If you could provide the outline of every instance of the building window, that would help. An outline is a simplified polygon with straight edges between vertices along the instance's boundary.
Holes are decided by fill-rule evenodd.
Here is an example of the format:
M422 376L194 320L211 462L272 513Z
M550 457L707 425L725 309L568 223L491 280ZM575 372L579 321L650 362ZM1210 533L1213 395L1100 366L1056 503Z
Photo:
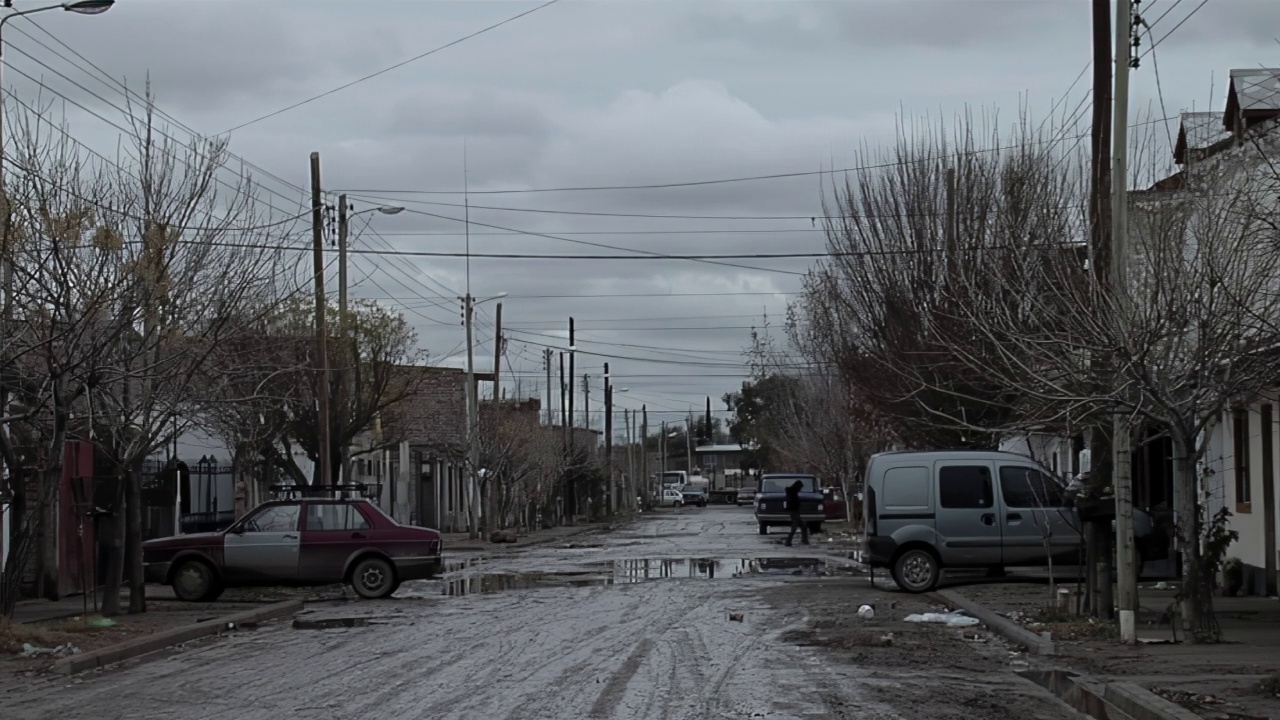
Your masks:
M702 461L703 466L708 469L715 469L717 465L717 456L713 453L707 453L704 457Z
M1249 434L1248 413L1247 409L1235 409L1233 413L1233 449L1235 473L1235 491L1237 508L1237 512L1249 512L1251 501L1251 488L1249 468Z

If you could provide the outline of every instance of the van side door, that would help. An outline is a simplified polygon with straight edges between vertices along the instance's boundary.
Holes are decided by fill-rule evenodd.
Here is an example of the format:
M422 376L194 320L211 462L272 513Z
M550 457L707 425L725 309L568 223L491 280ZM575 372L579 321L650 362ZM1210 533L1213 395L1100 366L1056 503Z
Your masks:
M999 471L1000 493L1004 506L1001 516L1005 550L1005 565L1044 566L1051 555L1059 561L1077 562L1081 538L1078 518L1072 505L1068 502L1062 489L1052 477L1032 466L1016 464L1001 464Z
M970 567L997 566L1003 564L1002 545L1002 527L998 517L999 510L993 483L993 463L986 461L957 460L936 462L936 478L938 490L936 529L938 536L938 547L943 565Z

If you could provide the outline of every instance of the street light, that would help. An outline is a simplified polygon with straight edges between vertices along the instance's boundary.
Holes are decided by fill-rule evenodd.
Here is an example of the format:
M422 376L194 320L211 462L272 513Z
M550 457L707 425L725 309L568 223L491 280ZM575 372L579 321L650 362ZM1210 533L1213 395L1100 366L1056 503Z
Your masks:
M339 283L339 339L345 339L347 326L348 302L348 269L347 246L350 218L366 213L377 212L386 215L397 215L406 208L398 206L377 206L351 213L347 212L352 208L348 204L346 194L339 195L338 208ZM340 473L343 484L351 484L351 465L348 446L344 443L340 452ZM345 397L348 371L344 368L339 374L339 401ZM107 2L107 0L82 0L82 3ZM330 418L325 418L321 421L328 423Z
M110 9L115 4L115 0L77 0L79 1L63 3L60 7L67 11L85 15L95 15L103 13Z
M474 355L473 322L474 308L484 303L505 298L508 292L501 293L478 301L469 294L457 298L465 304L463 313L466 336L465 340L467 349L466 366L466 412L467 438L469 449L469 489L471 496L472 525L470 535L478 538L480 501L476 470L479 460L478 438L475 427L478 422L478 401L474 368ZM495 402L499 399L495 382ZM501 306L499 306L499 322L501 313ZM496 375L497 367L493 369Z

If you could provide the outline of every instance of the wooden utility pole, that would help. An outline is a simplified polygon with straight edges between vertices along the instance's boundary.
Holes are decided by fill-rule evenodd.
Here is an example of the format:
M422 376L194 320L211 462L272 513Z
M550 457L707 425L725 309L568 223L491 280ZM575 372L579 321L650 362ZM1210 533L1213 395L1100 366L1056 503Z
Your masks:
M339 297L338 340L341 346L349 343L348 332L348 255L347 250L349 221L348 216L347 194L340 194L338 204L339 289ZM340 415L344 418L343 432L345 436L345 418L349 417L345 408L348 400L350 367L343 365L338 372L338 390L335 404ZM352 484L351 473L350 448L346 442L342 441L339 454L340 460L340 482L345 485ZM346 497L345 490L341 496Z
M312 221L315 297L315 332L317 384L318 441L318 482L323 488L332 486L331 475L330 404L329 400L330 384L327 350L327 334L325 302L323 242L324 238L324 209L320 170L320 157L318 151L310 154L310 168L312 203Z
M607 503L610 513L616 513L618 494L614 474L613 449L613 437L612 387L609 369L609 363L605 362L604 367L604 418L606 482Z
M1112 223L1112 307L1119 320L1115 325L1122 336L1119 342L1128 344L1128 277L1127 126L1132 14L1131 0L1118 0L1116 11L1115 44L1115 79L1113 128ZM1117 559L1117 601L1121 641L1128 644L1136 643L1137 577L1133 531L1133 481L1131 469L1131 428L1127 413L1116 412L1113 427L1113 478L1115 494Z
M544 363L546 374L546 397L545 402L546 406L545 411L546 423L548 427L554 426L553 404L552 400L553 396L552 375L552 358L553 350L547 347L544 351Z
M576 500L576 481L575 442L573 428L574 393L572 386L575 376L575 357L576 353L575 336L575 325L574 318L569 317L569 362L567 379L565 385L565 393L567 400L566 430L568 439L568 465L566 499L567 514L572 524L577 513Z
M1112 69L1111 0L1092 0L1093 90L1090 183L1090 265L1095 291L1090 296L1093 303L1104 304L1109 297L1111 257L1111 153ZM1105 521L1086 521L1086 593L1089 611L1099 617L1110 617L1112 612L1111 555L1110 518ZM1088 473L1090 491L1110 486L1112 462L1111 428L1100 420L1089 428L1089 466L1080 470ZM1108 391L1110 358L1099 352L1091 360L1100 394Z
M502 332L503 303L497 302L495 312L495 332L493 378L493 388L495 408L501 401L502 397L500 381L500 368L503 351L504 339Z
M641 486L648 490L650 489L649 476L649 458L647 450L648 427L647 420L647 405L642 405L641 412L640 441L640 473L642 477L642 482Z
M944 231L946 255L947 278L948 282L956 282L959 264L957 242L957 229L956 172L954 168L946 168L945 173L946 215L944 219L945 225Z

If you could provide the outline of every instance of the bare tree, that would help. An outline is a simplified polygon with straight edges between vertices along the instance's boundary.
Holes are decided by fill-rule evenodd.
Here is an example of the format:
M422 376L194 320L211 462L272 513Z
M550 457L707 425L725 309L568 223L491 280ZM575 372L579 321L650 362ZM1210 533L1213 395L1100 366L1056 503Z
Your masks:
M0 482L0 496L10 501L11 543L0 579L0 619L11 616L22 579L34 557L40 559L36 591L48 596L57 596L54 502L63 476L65 448L69 438L86 439L84 413L87 391L101 375L101 358L129 329L114 313L122 297L133 291L138 282L128 267L115 263L119 233L118 216L106 210L112 197L111 179L103 165L88 162L52 113L39 103L23 112L9 112L7 130L13 144L6 166L3 217L3 254L9 269L0 355L4 370L0 375L0 452L8 472Z
M96 442L126 480L125 553L115 553L108 572L104 612L117 612L121 570L130 582L130 612L145 612L142 565L142 462L196 422L199 407L194 398L216 348L265 297L281 297L279 278L291 276L278 248L294 218L277 219L259 206L253 184L246 174L229 168L225 141L198 139L183 143L156 128L151 106L132 119L130 151L121 153L115 168L111 209L120 219L121 235L116 264L129 269L138 282L114 309L115 318L129 328L106 358L90 391Z

